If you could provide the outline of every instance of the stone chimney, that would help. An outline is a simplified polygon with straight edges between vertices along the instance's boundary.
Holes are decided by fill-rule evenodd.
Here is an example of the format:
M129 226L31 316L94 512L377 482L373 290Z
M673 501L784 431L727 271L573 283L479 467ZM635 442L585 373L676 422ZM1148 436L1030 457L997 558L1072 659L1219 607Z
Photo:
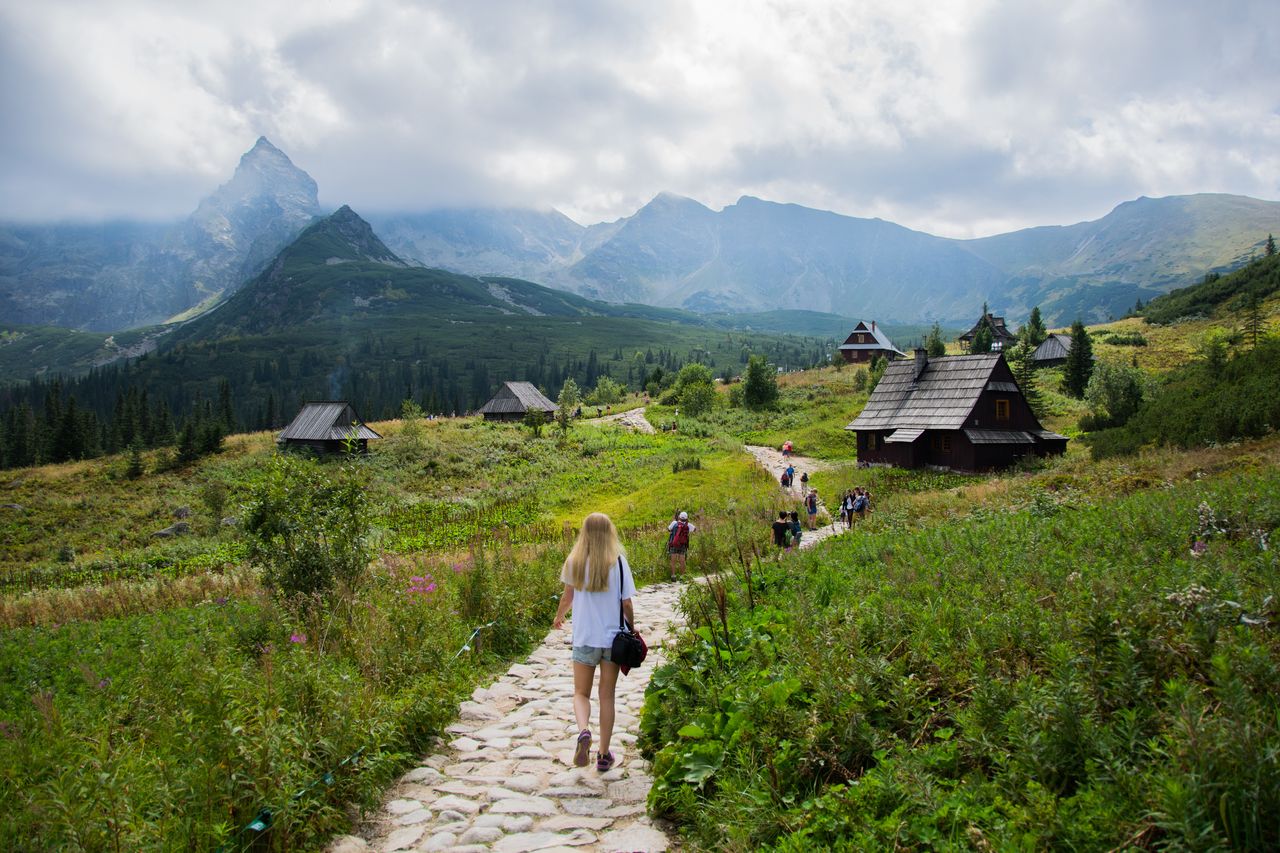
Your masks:
M914 349L914 357L913 384L917 383L928 365L928 361L927 350L921 346Z
M876 329L876 322L874 319L871 323L871 330L873 335Z

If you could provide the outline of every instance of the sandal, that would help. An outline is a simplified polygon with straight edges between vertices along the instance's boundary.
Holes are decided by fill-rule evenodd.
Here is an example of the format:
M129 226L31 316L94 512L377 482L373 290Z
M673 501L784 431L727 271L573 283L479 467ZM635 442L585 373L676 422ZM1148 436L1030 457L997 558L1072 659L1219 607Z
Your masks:
M588 764L591 741L591 735L588 730L584 730L578 735L574 758L574 764L578 767L584 767Z
M615 760L612 752L598 753L596 767L599 772L606 772L612 768Z

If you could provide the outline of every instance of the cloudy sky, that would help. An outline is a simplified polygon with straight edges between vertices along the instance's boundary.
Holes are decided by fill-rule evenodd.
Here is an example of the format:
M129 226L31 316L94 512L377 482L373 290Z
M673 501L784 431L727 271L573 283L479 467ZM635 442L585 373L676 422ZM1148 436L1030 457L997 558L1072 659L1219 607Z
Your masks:
M1201 0L801 2L758 0L711 2L313 0L0 0L0 219L183 217L232 171L239 156L264 134L316 179L326 205L350 204L358 211L489 205L556 207L584 224L628 215L659 191L677 192L718 208L745 194L893 221L947 236L977 236L1030 225L1090 220L1135 196L1217 191L1280 199L1280 19L1274 1L1206 3Z

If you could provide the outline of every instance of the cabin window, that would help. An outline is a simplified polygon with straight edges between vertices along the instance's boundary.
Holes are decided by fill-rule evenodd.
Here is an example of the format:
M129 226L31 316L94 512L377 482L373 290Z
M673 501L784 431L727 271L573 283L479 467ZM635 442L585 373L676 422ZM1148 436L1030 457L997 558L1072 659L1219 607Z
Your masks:
M995 402L995 417L997 421L1007 421L1010 417L1010 403L1008 399L997 399Z
M946 435L941 437L941 450L944 452L951 452L951 437Z

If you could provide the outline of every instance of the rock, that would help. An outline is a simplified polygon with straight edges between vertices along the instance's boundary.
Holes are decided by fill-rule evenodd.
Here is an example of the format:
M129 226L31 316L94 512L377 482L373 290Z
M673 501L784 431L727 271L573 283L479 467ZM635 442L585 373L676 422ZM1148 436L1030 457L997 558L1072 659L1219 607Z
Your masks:
M621 802L643 802L646 797L651 786L647 779L628 779L623 781L616 782L608 786L608 796L612 799Z
M430 806L435 810L441 812L448 810L456 811L465 814L476 814L480 809L478 804L468 799L455 795L450 794L439 798Z
M417 800L409 799L397 799L391 801L385 805L385 809L393 815L403 815L423 808L423 804Z
M567 835L545 831L523 833L507 836L493 845L493 849L502 853L519 853L523 851L532 851L557 846L577 846L591 843L595 838L593 833L583 830Z
M536 746L525 745L512 750L510 756L516 759L545 759L551 757L546 751Z
M5 504L0 504L0 508L12 510L18 512L24 512L26 508L21 505L14 503L3 503Z
M186 519L192 516L192 512L189 506L180 506L175 509L173 513L173 517L179 519Z
M600 839L600 845L603 849L614 850L639 851L666 851L669 847L669 842L665 834L651 827L639 825L633 825L629 827L617 829L604 834Z
M442 774L437 770L433 768L424 766L415 768L404 774L401 778L401 783L428 782L443 779Z
M440 812L438 816L440 822L444 824L462 822L466 822L466 815L456 810L449 809Z
M389 834L381 846L382 853L390 853L411 847L420 839L426 828L419 826L415 826L396 830Z
M434 833L419 849L426 851L441 851L450 849L455 844L457 837L455 833L446 831Z
M459 737L451 742L450 745L453 749L463 753L468 753L476 751L481 747L481 743L469 737Z
M498 827L474 826L463 833L457 841L461 844L491 844L503 837L504 833L502 829Z
M191 533L191 528L190 524L184 521L180 521L169 527L162 529L151 534L152 538L173 538L177 536Z
M551 815L556 813L556 806L553 801L545 798L533 796L520 796L501 800L491 804L490 813L503 814Z
M635 816L644 814L646 806L642 803L627 803L625 804L617 805L605 811L602 816L614 818Z
M504 783L506 788L524 793L530 793L537 789L542 782L538 776L526 774L512 777Z
M343 835L333 840L327 849L327 853L366 853L371 849L365 840L359 837L350 835Z
M430 820L432 816L431 812L424 808L421 808L403 815L395 820L398 825L407 826L416 825Z
M561 808L568 814L592 817L604 817L613 804L612 800L600 798L577 798L561 800Z
M598 830L605 829L614 823L614 819L602 817L587 817L575 815L559 815L544 820L538 824L538 830L558 831L579 829Z
M234 516L228 516L222 518L220 522L221 526L228 527L233 527L238 525L238 518Z

